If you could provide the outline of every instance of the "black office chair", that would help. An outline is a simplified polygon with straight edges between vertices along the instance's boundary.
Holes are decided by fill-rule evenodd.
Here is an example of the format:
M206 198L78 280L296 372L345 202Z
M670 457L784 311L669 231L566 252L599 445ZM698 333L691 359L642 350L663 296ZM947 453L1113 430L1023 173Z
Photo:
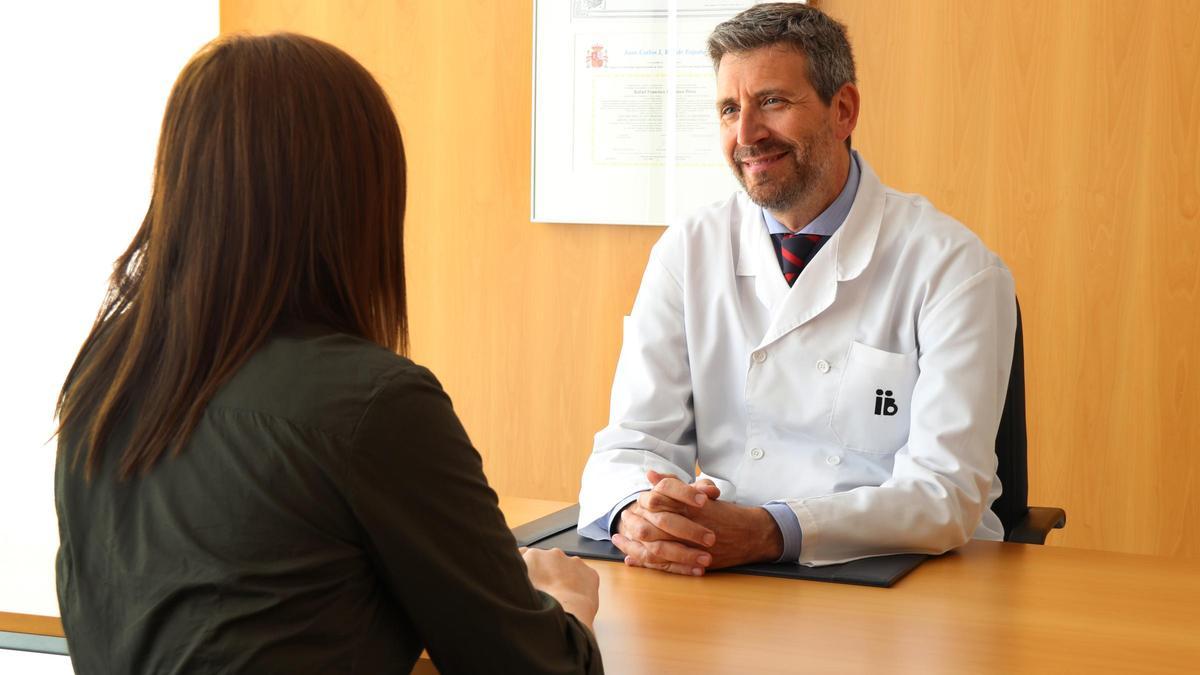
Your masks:
M1022 323L1018 302L1014 351L1006 399L996 438L997 470L1004 491L991 506L1004 527L1004 541L1042 545L1051 529L1062 528L1066 525L1066 512L1058 507L1029 507L1028 502L1027 433L1026 425Z

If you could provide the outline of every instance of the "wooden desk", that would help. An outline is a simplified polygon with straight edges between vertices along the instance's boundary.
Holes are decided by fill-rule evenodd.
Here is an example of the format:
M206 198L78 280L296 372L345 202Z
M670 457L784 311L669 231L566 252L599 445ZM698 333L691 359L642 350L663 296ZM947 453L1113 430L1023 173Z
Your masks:
M591 563L601 577L601 603L595 626L607 671L620 674L849 672L868 673L949 673L1200 672L1200 561L1028 545L973 542L957 552L928 561L890 589L717 573L700 578L681 577L604 562ZM501 501L511 525L548 513L566 504L509 499Z
M607 672L616 674L842 672L881 673L958 673L1197 672L1200 668L1200 561L1026 545L973 542L957 552L928 561L891 589L883 589L717 573L701 578L681 577L604 562L591 563L601 577L601 607L595 625ZM506 498L500 501L510 525L522 524L567 505L552 501ZM57 618L0 613L0 631L62 634ZM417 672L429 672L428 661L418 663Z
M59 617L54 617L6 612L0 611L0 631L57 637L64 637L62 625Z

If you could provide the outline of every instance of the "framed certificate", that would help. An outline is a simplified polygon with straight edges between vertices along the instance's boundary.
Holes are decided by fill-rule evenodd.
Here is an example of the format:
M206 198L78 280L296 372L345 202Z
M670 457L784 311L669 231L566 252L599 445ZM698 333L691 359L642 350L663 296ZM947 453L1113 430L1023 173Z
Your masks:
M531 220L547 222L663 225L697 207L725 198L738 187L720 153L713 67L705 43L713 27L754 3L749 0L534 0L534 77Z

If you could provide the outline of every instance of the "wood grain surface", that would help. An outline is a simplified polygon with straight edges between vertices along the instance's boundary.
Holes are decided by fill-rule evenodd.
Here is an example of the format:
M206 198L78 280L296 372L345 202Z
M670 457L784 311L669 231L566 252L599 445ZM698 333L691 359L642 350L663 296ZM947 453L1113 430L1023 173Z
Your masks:
M62 624L59 617L26 614L0 611L0 631L60 637L64 636Z
M1192 673L1200 657L1200 560L1028 545L973 542L957 552L929 560L890 589L719 573L700 578L682 577L605 562L588 561L601 577L601 602L595 625L607 672L633 675L828 672L879 673ZM518 525L568 504L506 497L500 501L510 525ZM420 666L434 672L426 660Z

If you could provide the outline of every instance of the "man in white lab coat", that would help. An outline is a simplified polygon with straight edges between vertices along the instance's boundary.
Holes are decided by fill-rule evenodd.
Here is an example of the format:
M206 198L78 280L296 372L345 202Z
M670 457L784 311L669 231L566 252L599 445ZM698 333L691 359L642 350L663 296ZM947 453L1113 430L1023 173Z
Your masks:
M849 143L860 110L852 54L842 26L812 7L791 3L757 5L716 28L708 43L716 70L722 148L744 190L673 225L653 248L631 316L627 320L613 391L609 426L599 432L582 480L579 531L590 538L611 538L632 564L688 575L748 562L781 561L818 565L899 552L944 553L973 537L1000 540L1004 532L990 505L1000 493L994 444L1011 366L1016 318L1013 280L1007 268L976 236L923 198L886 188Z

